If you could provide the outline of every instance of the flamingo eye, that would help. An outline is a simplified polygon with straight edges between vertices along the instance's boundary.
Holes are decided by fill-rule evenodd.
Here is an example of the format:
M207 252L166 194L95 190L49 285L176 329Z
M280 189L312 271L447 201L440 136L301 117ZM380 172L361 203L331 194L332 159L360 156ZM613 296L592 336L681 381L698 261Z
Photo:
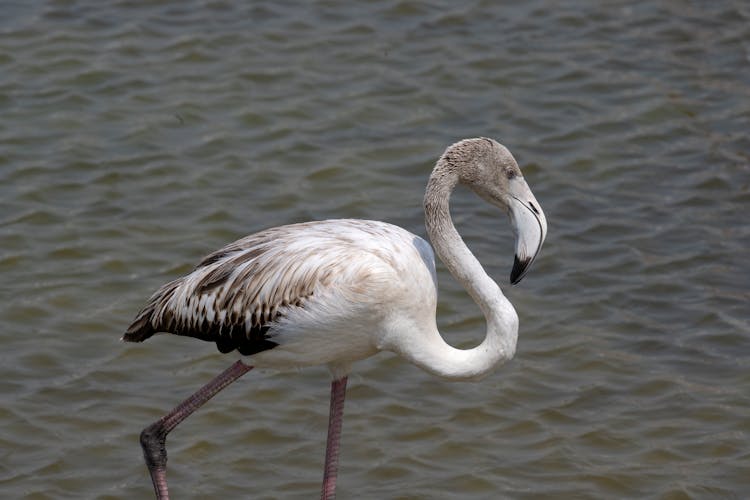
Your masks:
M507 170L506 173L507 179L510 180L514 179L516 176L516 172L512 170Z

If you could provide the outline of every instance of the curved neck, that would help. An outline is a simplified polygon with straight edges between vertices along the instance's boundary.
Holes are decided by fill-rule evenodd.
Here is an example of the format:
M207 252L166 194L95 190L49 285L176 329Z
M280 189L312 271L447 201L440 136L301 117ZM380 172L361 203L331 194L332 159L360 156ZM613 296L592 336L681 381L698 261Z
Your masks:
M436 329L426 334L435 336L425 349L409 355L412 361L428 371L449 379L469 380L482 378L500 363L513 357L516 347L518 328L518 318L514 309L495 282L488 276L479 262L468 248L455 228L450 215L449 204L450 196L458 181L458 176L446 167L445 163L439 162L429 180L424 200L426 228L436 253L456 280L465 288L484 314L487 324L486 336L482 343L473 349L457 349L447 344Z

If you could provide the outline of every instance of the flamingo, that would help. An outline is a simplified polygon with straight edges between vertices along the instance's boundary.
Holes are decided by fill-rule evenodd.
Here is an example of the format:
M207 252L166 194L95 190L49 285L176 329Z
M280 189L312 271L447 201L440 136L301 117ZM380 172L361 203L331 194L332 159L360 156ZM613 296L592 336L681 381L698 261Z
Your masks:
M509 281L516 285L525 275L540 250L547 233L546 218L509 150L491 138L472 138L450 145L437 161L428 182L424 202L426 229L435 251L455 279L461 283L486 316L486 338L473 349L457 349L444 342L436 324L437 282L433 250L425 240L397 226L382 222L350 219L324 220L275 227L244 237L205 257L191 273L163 285L151 297L122 337L125 341L140 342L161 331L214 342L221 353L238 350L251 364L238 361L141 433L140 440L157 499L169 498L166 476L166 435L188 416L226 386L256 366L281 370L324 364L332 374L329 421L321 499L335 499L340 437L347 378L353 363L382 351L392 351L430 373L451 381L472 381L481 379L515 354L518 332L518 315L497 284L488 276L455 229L449 210L449 196L458 183L467 186L485 201L508 212L516 238L514 262Z

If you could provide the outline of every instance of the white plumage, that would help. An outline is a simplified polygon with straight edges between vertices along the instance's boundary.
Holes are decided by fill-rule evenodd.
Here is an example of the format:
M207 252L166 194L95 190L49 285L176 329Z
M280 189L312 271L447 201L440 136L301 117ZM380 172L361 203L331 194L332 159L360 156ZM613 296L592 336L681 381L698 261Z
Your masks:
M330 498L335 490L338 444L346 378L352 364L381 350L393 351L433 374L452 380L478 380L515 353L519 318L499 287L486 273L464 243L452 223L449 210L450 193L458 183L466 185L486 201L509 212L516 237L516 257L510 281L518 283L539 251L546 235L546 220L509 150L491 139L467 139L449 147L437 162L429 181L424 201L427 231L438 255L479 306L488 322L485 339L475 349L455 349L443 341L436 324L437 284L433 250L425 240L397 226L381 222L347 219L319 221L277 227L247 236L205 257L192 273L164 285L151 298L122 338L139 342L161 331L213 341L222 353L237 349L255 366L286 369L326 363L334 376L323 497ZM144 430L141 440L158 497L167 499L165 442L166 434L192 411L251 367L239 362L162 419Z

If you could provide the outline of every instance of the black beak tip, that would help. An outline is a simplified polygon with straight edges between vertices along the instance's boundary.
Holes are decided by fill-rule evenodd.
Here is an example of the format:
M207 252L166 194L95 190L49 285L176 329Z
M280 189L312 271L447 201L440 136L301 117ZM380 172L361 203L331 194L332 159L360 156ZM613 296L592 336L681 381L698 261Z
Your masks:
M527 258L521 261L516 254L514 260L514 264L510 276L510 281L512 285L516 285L522 280L526 273L531 262L532 258Z

